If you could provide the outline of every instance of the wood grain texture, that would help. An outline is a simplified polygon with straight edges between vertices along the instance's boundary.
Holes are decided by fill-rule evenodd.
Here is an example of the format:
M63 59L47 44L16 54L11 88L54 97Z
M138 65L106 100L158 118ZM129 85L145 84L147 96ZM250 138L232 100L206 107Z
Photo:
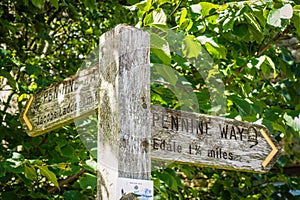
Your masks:
M76 118L81 117L97 108L97 90L99 82L98 77L98 63L96 66L83 70L59 83L54 84L38 93L33 96L32 101L28 101L25 109L21 116L21 121L25 130L29 136L36 136L45 133L72 122Z
M118 177L141 179L150 179L150 160L150 118L150 72L149 57L150 39L148 34L138 29L122 25L118 25L115 29L104 34L100 39L100 53L99 57L101 60L99 70L100 81L98 119L99 126L98 143L98 161L99 165L98 186L98 199L116 199L116 182Z
M160 107L151 107L152 117L152 137L151 158L159 160L192 164L217 168L264 173L270 170L281 154L281 148L277 142L270 134L265 126L231 119L188 112L170 110ZM272 147L276 148L275 152ZM265 133L268 137L264 137Z

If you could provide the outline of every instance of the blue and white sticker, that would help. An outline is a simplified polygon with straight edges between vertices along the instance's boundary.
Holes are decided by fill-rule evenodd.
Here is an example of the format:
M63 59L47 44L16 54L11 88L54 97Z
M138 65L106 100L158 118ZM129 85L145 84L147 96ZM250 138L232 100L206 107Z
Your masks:
M117 194L118 200L129 195L133 196L140 200L153 200L153 181L149 180L130 179L128 178L118 178L117 183Z

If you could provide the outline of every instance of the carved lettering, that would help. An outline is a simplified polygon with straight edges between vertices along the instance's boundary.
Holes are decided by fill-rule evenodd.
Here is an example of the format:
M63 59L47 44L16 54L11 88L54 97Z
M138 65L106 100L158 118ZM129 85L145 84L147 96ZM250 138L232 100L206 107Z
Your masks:
M233 160L233 154L230 152L226 152L223 150L222 149L222 148L217 147L217 148L209 150L208 149L208 153L207 156L211 158L216 158L223 159L227 160L225 159Z
M153 138L152 143L152 148L155 150L160 150L164 151L173 152L181 153L182 151L182 146L177 144L178 143L174 141L168 142L166 140L162 140L155 138Z
M46 123L50 123L56 120L62 118L60 117L66 116L72 114L76 114L73 112L80 110L80 111L85 109L86 107L91 106L95 103L95 98L97 97L94 97L90 95L91 96L82 96L79 102L81 103L79 104L75 103L77 102L72 101L66 105L62 106L56 106L51 109L47 110L47 112L41 112L39 113L39 117L37 117L37 125L42 125ZM54 98L54 96L50 96L53 94L48 94L43 96L49 100L52 98Z
M236 126L229 126L227 125L223 126L220 124L219 123L219 128L221 135L221 139L235 140L235 141L239 140L241 141L245 141L249 143L251 143L249 147L251 148L257 145L258 143L258 138L257 140L258 135L258 131L257 130L254 126L250 126L250 127L246 129L247 128ZM248 136L249 137L244 137L244 131Z
M169 113L163 113L161 114L157 113L153 113L152 118L152 125L156 127L160 127L166 129L174 131L177 131L189 133L196 133L197 135L201 135L205 134L206 135L210 135L209 131L210 127L210 123L207 121L203 121L200 119L188 118L176 115L173 115Z
M196 133L202 135L204 134L209 135L208 131L209 129L209 122L197 121L196 122Z
M248 142L253 143L250 145L250 149L251 148L257 145L258 143L258 138L257 140L258 135L258 132L254 126L253 126L249 127L249 128L247 132L248 132Z
M173 116L172 114L171 119L171 124L172 130L174 130L178 131L178 116Z
M219 126L221 134L221 138L223 138L227 139L228 125L227 125L224 127L222 127L219 123Z
M196 155L201 155L201 146L196 144L189 144L189 152L188 150L189 154Z

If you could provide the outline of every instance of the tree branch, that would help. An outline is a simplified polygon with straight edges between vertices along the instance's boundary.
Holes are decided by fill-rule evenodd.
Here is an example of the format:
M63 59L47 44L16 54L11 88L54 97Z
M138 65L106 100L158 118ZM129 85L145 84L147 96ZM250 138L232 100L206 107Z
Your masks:
M282 36L289 32L294 26L293 25L289 25L283 32L279 33L276 34L275 37L270 40L263 48L258 50L258 52L256 52L256 56L260 56L261 55L275 42Z
M73 182L79 178L86 170L84 168L82 169L78 172L78 173L71 176L63 180L59 181L59 186L60 188ZM51 194L57 191L58 190L60 189L54 186L48 189L48 193Z
M181 0L177 6L175 8L170 15L171 16L173 16L175 13L180 7L184 1L185 0Z
M279 172L281 171L277 169L273 169L270 171L277 173L282 173L288 176L295 176L300 177L300 166L287 166L289 167L284 167L282 172Z

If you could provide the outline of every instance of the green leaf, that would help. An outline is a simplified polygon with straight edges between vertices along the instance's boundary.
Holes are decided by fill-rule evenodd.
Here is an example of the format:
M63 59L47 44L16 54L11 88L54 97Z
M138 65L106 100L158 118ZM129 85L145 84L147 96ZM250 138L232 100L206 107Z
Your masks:
M5 176L6 172L6 170L4 166L4 162L0 162L0 177Z
M218 44L212 36L208 36L204 35L205 36L201 36L197 37L197 40L201 42L201 44L204 44L206 48L210 55L214 56L216 58L221 59L226 58L226 48L223 46Z
M281 110L277 108L273 108L275 109L271 109L265 110L264 114L266 119L270 120L271 121L276 121L279 117L281 113Z
M249 39L249 34L250 34L248 29L248 25L244 23L243 23L241 24L240 24L234 27L234 31L233 34L234 34L240 38L246 41L250 40Z
M153 14L153 24L161 24L165 25L167 20L167 18L163 10L164 9L158 8L160 9L157 9L152 12Z
M164 4L169 2L169 0L156 0L155 3L156 3L160 6Z
M2 199L10 200L15 199L19 199L15 191L9 191L5 192L1 192L1 195Z
M143 21L144 25L147 26L152 25L154 21L153 18L153 13L152 12L148 14L147 14Z
M266 56L265 56L267 64L273 69L273 78L276 78L278 74L277 73L275 65L273 61L270 57Z
M156 34L152 32L150 34L151 47L150 45L151 51L151 56L153 56L153 54L162 61L163 64L168 65L171 63L170 52L169 45L167 41L163 38Z
M232 30L236 19L235 17L230 16L228 17L224 20L223 25L222 27L224 31Z
M178 78L172 69L168 66L159 64L155 64L152 68L159 77L164 79L165 81L169 83L173 86L175 86L178 80ZM154 74L153 72L152 74Z
M200 2L201 8L201 12L204 17L211 14L215 12L220 6L212 3L206 2Z
M93 28L91 27L84 32L87 34L93 34Z
M201 14L201 8L200 4L194 4L190 6L190 8L192 12L193 13L197 14Z
M264 10L255 10L254 9L253 14L261 25L262 27L266 27L265 26L267 22L267 20L265 16L264 15Z
M86 169L92 172L95 172L97 169L97 162L91 159L90 160L86 160L84 164L83 165L85 168Z
M253 26L249 26L248 28L249 32L249 37L250 35L249 39L251 39L248 41L257 41L257 43L261 43L264 37L263 32L260 32L256 30ZM247 41L246 39L245 41Z
M207 21L209 24L208 25L217 25L218 23L218 16L217 15L213 15L208 17L207 16ZM215 26L211 26L213 27Z
M31 0L32 4L38 8L41 9L45 2L45 0Z
M285 120L287 125L291 127L296 131L300 131L300 127L299 120L298 120L295 118L294 118L287 114L283 114L285 115L283 116Z
M251 24L258 32L262 32L261 26L260 25L253 14L249 12L245 12L244 14L246 18L246 19L250 25Z
M24 169L23 162L21 161L16 160L12 159L8 159L7 158L6 163L4 166L6 170L14 173L20 173L24 171Z
M24 99L27 99L28 98L28 94L24 94L26 93L22 94L18 97L18 102L20 102Z
M88 189L95 190L95 189L97 186L97 176L94 175L89 173L85 173L83 178L80 179L79 182L81 188L85 190Z
M296 32L299 37L300 37L300 5L298 5L294 7L294 13L293 17L291 21L293 22L296 29Z
M155 10L146 15L145 19L144 20L144 24L145 26L156 25L165 25L167 20L167 18L163 10L164 9L159 8Z
M61 148L61 152L63 156L70 157L74 156L74 149L71 145L67 145Z
M40 169L41 175L45 176L45 177L57 187L59 188L59 186L56 175L51 171L49 170L47 166L36 166Z
M268 16L267 19L267 23L275 27L281 27L282 25L282 19L291 19L293 15L293 9L291 5L289 4L285 4L284 6L279 9L275 9L270 11Z
M201 44L204 45L207 43L211 43L210 44L217 47L218 45L215 41L213 37L214 36L208 35L205 35L197 37L197 40L200 41Z
M156 58L158 58L161 62L159 62L157 59L156 61L152 60L152 61L157 63L161 63L162 62L162 64L169 65L171 64L171 60L170 56L166 55L166 54L163 50L159 49L151 49L151 57L156 56Z
M214 57L219 59L223 59L226 58L226 48L222 46L219 46L219 45L216 47L209 43L206 43L205 46L208 52Z
M94 0L84 0L84 4L86 8L87 7L90 11L91 9L91 11L96 10L97 6L96 5L96 1Z
M232 100L232 101L238 108L241 116L248 116L250 114L251 110L251 104L247 101L235 95L233 95L228 98Z
M255 58L251 59L250 63L247 64L248 67L251 68L254 66L256 68L262 70L263 73L267 76L269 76L272 68L273 72L273 78L275 78L279 75L277 73L276 67L272 59L269 57L265 55L263 55L258 58Z
M283 133L286 133L286 128L282 125L276 122L273 122L272 125L275 131L276 130L277 130Z
M65 200L84 200L84 199L80 192L76 190L67 190L69 191L65 191L63 194L64 199L65 197Z
M284 6L280 8L280 18L283 19L288 19L292 18L293 14L293 6L292 8L291 4L285 4Z
M280 11L279 9L274 9L276 10L271 10L268 15L267 19L267 23L270 25L277 27L280 27L281 26Z
M32 199L47 199L50 198L46 195L42 193L32 192L29 194Z
M187 14L187 10L188 9L184 8L181 13L179 21L179 25L182 25L183 22L185 22Z
M72 170L69 163L60 163L54 166L58 167L56 168L62 169L66 171L72 171Z
M261 56L258 58L252 58L248 64L246 65L251 69L252 67L256 67L255 68L260 70L261 69L261 65L265 62L265 56L263 56L265 55Z
M198 99L199 104L199 108L205 111L205 112L209 112L207 111L211 108L210 107L209 103L210 105L209 99L210 101L209 93L208 89L204 89L206 90L202 90L201 92L197 92L195 93Z
M25 165L25 168L24 173L25 177L31 180L36 180L37 178L37 174L35 168L33 166L29 166Z
M164 182L165 182L166 185L170 187L169 188L176 192L178 192L178 187L177 187L178 185L176 180L174 176L172 176L169 172L165 171L163 172L165 173L159 173L157 174L160 180Z
M50 0L51 5L55 7L57 10L59 6L58 1L60 0Z
M150 9L152 5L152 0L145 0L141 2L135 5L137 6L135 7L139 8L139 10L146 12L148 12Z
M185 19L185 21L180 25L180 29L182 30L189 31L193 26L193 21L189 19Z
M183 52L186 58L197 58L201 52L202 47L201 46L198 42L194 40L194 37L193 37L189 35L187 36L183 39L184 48L183 46Z
M162 25L166 25L167 19L167 17L163 9L159 8L156 9L151 12L147 14L144 20L144 22L143 20L145 26Z

